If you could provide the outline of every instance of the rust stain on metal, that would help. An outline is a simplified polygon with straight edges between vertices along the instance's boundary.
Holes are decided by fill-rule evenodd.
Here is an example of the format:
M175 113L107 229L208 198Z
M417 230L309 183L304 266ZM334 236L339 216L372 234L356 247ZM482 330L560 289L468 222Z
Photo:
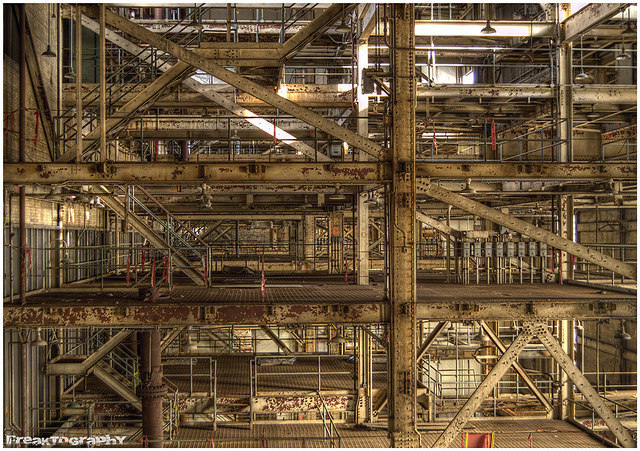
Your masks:
M343 175L352 177L355 180L361 180L366 178L370 173L375 173L376 169L374 168L337 168L333 167L331 171L334 176Z

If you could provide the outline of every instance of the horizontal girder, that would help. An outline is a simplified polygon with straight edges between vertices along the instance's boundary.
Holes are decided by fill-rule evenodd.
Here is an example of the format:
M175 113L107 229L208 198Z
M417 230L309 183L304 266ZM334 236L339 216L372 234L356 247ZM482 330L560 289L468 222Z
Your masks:
M231 161L188 163L89 163L75 164L53 163L4 163L4 184L80 185L133 183L151 185L200 184L204 182L218 184L250 184L293 183L305 185L338 183L348 185L388 183L391 179L391 165L377 162L337 162L333 163L246 161ZM488 180L628 180L636 180L636 165L632 163L553 163L547 164L527 163L449 163L421 162L416 164L416 177L450 180L464 180L468 178ZM246 155L247 159L258 160L258 155Z

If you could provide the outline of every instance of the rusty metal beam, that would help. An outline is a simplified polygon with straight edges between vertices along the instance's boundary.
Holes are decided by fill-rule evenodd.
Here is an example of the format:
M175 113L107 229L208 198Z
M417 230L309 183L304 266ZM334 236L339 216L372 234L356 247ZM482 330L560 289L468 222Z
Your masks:
M389 414L388 425L391 447L415 448L420 447L420 435L417 431L416 404L417 388L416 345L416 265L416 221L415 120L416 92L415 65L415 37L413 32L415 21L415 8L413 4L397 4L390 6L390 39L393 50L391 61L393 79L391 97L392 106L391 155L393 171L393 189L389 199L389 247L390 273L389 277L390 313L389 371L388 410Z
M445 234L450 235L459 240L462 236L461 232L436 220L425 214L420 212L416 212L416 219L426 225Z
M591 3L574 14L572 14L561 23L562 44L574 41L606 20L610 18L626 8L630 3Z
M532 224L519 219L495 209L488 207L483 204L433 184L420 183L418 189L421 192L441 201L464 210L526 236L545 243L553 247L617 273L636 280L636 268L631 265L557 235L547 230L537 227Z
M287 60L293 57L308 44L321 35L344 14L349 12L357 5L352 5L337 3L330 6L321 14L306 25L293 36L284 42L279 52L281 60Z
M207 99L211 100L239 117L243 118L251 124L272 138L275 133L277 139L293 148L311 158L317 157L320 160L329 160L329 157L321 153L317 153L314 148L300 141L296 140L295 136L290 134L266 120L258 117L258 115L247 109L223 95L212 90L207 86L191 78L182 81L182 84L201 95ZM141 58L145 58L149 55L142 48L127 40L111 30L106 30L106 38L128 52ZM91 19L83 15L82 20L83 24L95 32L101 26ZM166 63L159 69L165 73L174 66L170 64Z
M515 99L519 100L556 98L556 89L547 86L520 84L513 85L509 84L501 84L493 86L471 85L439 85L419 84L418 89L418 97L451 98ZM573 103L584 103L605 104L609 103L622 104L637 104L637 87L633 85L582 85L573 87Z
M279 96L274 92L246 78L228 70L211 60L201 56L138 25L112 12L107 9L107 24L125 32L158 49L166 52L179 59L183 63L187 63L206 72L227 83L262 100L271 105L298 118L339 139L379 159L384 159L383 147L339 125L335 122ZM93 17L97 16L96 7L87 7L86 9Z
M486 398L517 358L520 353L533 337L533 325L529 323L525 323L520 334L516 338L509 346L491 370L456 415L436 441L433 446L435 448L447 448L456 440L467 422L478 409Z
M85 304L77 303L57 303L17 305L4 305L4 327L78 327L91 326L114 327L150 327L159 325L164 327L195 326L218 326L234 324L250 325L263 324L320 324L335 323L372 324L387 323L389 319L388 305L383 301L352 304L293 304L279 305L211 303L192 304L187 302L176 304L117 305L93 302ZM453 302L449 300L417 302L416 314L417 320L445 321L500 320L549 320L572 319L589 320L608 319L635 319L637 315L636 297L578 300L574 298L563 298L548 300L538 299L523 298L470 300Z
M149 107L153 100L159 96L163 90L180 78L191 72L191 66L183 62L179 62L152 83L106 120L106 133L109 134L117 127L131 120L133 115L138 113L142 109ZM82 138L81 143L83 152L95 144L99 142L100 134L100 127L97 127ZM73 161L76 157L78 149L76 145L59 157L56 161L61 163Z
M595 411L602 419L622 445L623 447L636 448L636 442L633 438L631 432L622 425L618 419L583 374L575 365L573 361L563 350L561 346L555 338L550 333L546 324L537 324L536 329L536 334L548 351L579 390Z
M330 305L289 304L277 305L247 305L189 304L174 303L170 305L149 304L123 305L80 305L48 307L40 305L22 307L17 304L14 309L6 305L3 310L5 327L30 324L34 327L81 327L88 325L107 327L164 327L220 325L293 324L372 324L383 323L388 319L385 305L381 303L366 303L342 305L336 304L334 308Z
M556 89L546 86L521 84L475 85L430 85L423 83L418 84L417 93L419 99L432 98L440 99L457 98L509 99L521 100L532 99L550 99L556 97ZM308 107L350 107L352 103L351 85L341 84L282 84L283 97L296 103ZM594 84L574 86L572 90L575 103L604 104L637 104L637 91L635 85L613 85ZM234 98L233 93L221 92L226 85L214 85L198 84L199 88L193 92L167 92L157 100L156 105L176 106L181 105L197 107L206 105L208 99L212 100L206 93L215 92L230 101ZM240 92L235 97L235 104L248 108L269 106L265 102L245 93ZM75 106L75 84L65 83L63 87L63 104L67 106ZM140 91L146 87L147 83L143 83L131 90L131 94L125 94L116 106L123 104ZM110 41L122 44L122 37L108 29L106 34ZM83 91L91 92L97 84L83 83ZM85 104L95 99L97 93L82 99ZM85 16L82 24L96 23ZM124 50L134 51L135 43ZM430 108L439 108L438 105L430 105Z
M287 355L293 354L289 348L271 329L271 328L265 325L261 325L260 327L263 332Z
M513 364L513 368L520 376L531 391L542 404L548 412L552 411L553 407L546 397L538 388L533 380L529 376L526 371L516 360ZM500 352L504 354L507 348L494 331L488 326L484 320L479 321L481 327L487 335L500 351Z
M77 185L98 184L134 184L153 185L200 184L205 181L212 184L290 184L311 185L318 184L367 185L391 182L391 171L388 165L374 162L340 162L323 164L310 162L270 162L266 159L249 162L231 161L157 163L140 163L134 162L98 164L94 163L67 164L53 163L4 163L3 168L4 183L17 185L30 184L50 185L55 184ZM590 181L623 180L636 180L636 163L582 163L528 164L509 163L501 164L478 163L462 164L438 163L416 163L416 177L450 180L464 180L468 179L527 181L554 180Z
M421 346L417 351L416 361L419 362L424 356L428 350L435 341L442 331L449 323L449 321L440 321L429 334Z

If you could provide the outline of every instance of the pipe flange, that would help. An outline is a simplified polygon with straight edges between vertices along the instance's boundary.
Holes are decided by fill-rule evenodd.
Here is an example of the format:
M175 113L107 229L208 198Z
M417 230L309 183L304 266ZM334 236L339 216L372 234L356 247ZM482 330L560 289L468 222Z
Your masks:
M138 391L138 395L142 398L160 398L164 397L167 393L167 388L164 384L159 386L152 386L140 387Z

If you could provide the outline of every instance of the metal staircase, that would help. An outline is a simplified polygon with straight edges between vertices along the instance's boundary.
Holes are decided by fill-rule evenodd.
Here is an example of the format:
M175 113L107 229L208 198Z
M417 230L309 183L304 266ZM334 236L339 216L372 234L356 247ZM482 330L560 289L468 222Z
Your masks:
M172 242L172 239L179 241L178 236L169 225L160 220L154 215L148 215L146 218L132 212L127 212L124 204L107 188L103 186L98 187L101 198L107 206L123 218L127 216L131 225L157 249L167 251L169 255L171 266L176 266L181 270L198 285L205 285L205 278L202 272L195 268L203 266L200 258L201 254L194 248L190 245L185 249L176 247ZM167 231L166 238L162 236L153 229L153 222L163 223L160 225ZM197 264L191 261L190 258L198 258ZM149 208L144 207L146 212L150 212Z

